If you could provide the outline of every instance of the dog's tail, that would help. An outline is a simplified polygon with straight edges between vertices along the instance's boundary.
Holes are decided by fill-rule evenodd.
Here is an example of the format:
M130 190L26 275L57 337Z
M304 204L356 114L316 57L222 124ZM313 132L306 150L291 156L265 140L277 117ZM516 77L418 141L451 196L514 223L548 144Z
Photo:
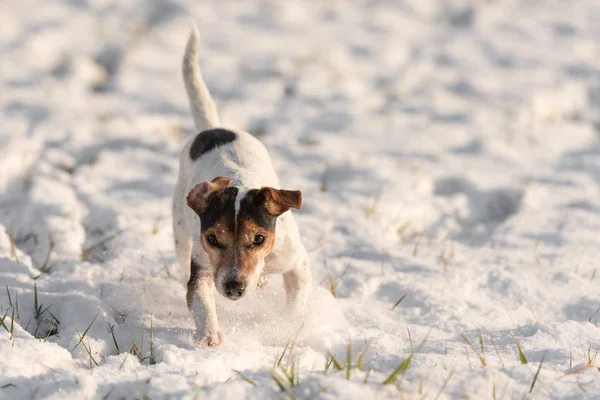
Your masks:
M199 34L197 26L193 22L192 30L186 48L183 60L182 67L183 76L193 118L196 129L202 131L219 126L219 120L216 108L209 91L202 76L197 60L199 41Z

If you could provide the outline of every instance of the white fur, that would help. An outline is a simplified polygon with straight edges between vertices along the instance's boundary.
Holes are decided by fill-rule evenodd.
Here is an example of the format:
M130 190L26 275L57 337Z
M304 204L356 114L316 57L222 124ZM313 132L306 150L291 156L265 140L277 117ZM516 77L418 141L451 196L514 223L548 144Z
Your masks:
M239 201L249 188L259 188L263 186L279 188L279 181L266 149L261 142L247 132L232 130L238 135L235 141L216 148L203 155L195 161L191 160L189 153L193 138L184 146L181 154L179 175L173 199L173 223L177 261L190 277L190 261L193 256L200 265L206 266L210 265L207 254L199 243L200 225L199 217L186 205L186 196L195 185L204 181L209 181L218 176L224 176L233 179L231 186L240 187L236 201L236 217L239 210ZM298 229L291 212L286 212L277 219L275 244L271 252L265 259L264 265L258 267L252 277L247 277L248 290L253 290L260 284L262 274L279 273L283 274L288 304L294 311L302 311L305 307L310 287L311 275L307 253L300 240ZM194 24L187 46L183 63L183 75L195 125L198 131L218 127L219 121L215 105L205 84L196 61L198 44L198 31ZM196 324L198 338L203 344L218 345L222 339L222 335L219 331L214 302L215 283L218 289L222 283L220 276L218 282L210 281L214 278L208 275L203 277L193 298L191 308Z
M219 125L219 120L216 108L209 91L205 84L200 71L197 59L199 36L198 30L195 24L193 24L192 31L187 44L182 66L186 90L188 95L191 110L196 128L202 131Z

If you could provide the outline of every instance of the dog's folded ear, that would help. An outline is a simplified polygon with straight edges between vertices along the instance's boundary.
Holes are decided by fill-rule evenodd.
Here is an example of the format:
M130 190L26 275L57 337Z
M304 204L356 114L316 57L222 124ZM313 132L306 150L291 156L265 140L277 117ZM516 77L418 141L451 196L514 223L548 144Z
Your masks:
M302 195L300 190L289 190L275 189L271 187L262 187L258 192L265 198L265 206L268 212L274 216L278 216L289 210L291 208L300 209L302 202Z
M188 206L197 213L201 213L205 211L208 204L209 197L214 193L226 189L233 180L229 178L220 176L213 179L211 182L205 181L198 184L190 191L186 198Z

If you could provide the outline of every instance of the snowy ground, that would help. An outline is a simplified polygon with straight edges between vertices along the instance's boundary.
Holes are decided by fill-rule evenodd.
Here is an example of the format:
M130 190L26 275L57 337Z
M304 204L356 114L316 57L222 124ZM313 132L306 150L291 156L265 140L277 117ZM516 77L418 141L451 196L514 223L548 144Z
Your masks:
M595 1L472 0L372 1L140 1L79 0L36 1L0 1L0 319L0 398L306 398L523 398L532 389L531 398L600 398L600 372L588 367L600 347L600 143L600 4ZM175 261L170 223L170 198L176 177L178 151L193 131L179 68L192 17L202 32L201 61L224 123L258 134L269 149L285 187L302 189L305 201L297 219L312 260L315 289L309 317L300 330L280 321L281 281L276 279L267 290L239 303L219 302L227 342L213 351L196 347L191 339L193 325L186 308L183 275ZM326 368L329 350L345 370ZM286 391L281 391L270 373L278 375ZM352 354L351 369L346 369L349 342ZM294 367L293 384L283 375ZM521 364L517 340L528 363ZM281 356L290 337L298 339Z

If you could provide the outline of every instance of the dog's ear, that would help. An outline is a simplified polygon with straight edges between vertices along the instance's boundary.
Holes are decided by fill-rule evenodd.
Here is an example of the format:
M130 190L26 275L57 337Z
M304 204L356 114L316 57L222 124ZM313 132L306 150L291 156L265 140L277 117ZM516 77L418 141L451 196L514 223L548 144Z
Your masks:
M186 198L188 206L197 213L201 213L204 212L207 206L209 197L214 193L226 189L233 180L229 178L220 176L213 179L211 182L205 181L198 184L190 191Z
M214 178L211 182L214 185L218 186L217 190L222 190L228 187L232 181L232 179L227 177L221 176L219 176Z
M302 202L302 195L300 190L287 190L275 189L271 187L263 187L259 190L259 194L263 196L265 201L265 206L268 212L274 216L278 216L289 210L291 208L300 209Z

